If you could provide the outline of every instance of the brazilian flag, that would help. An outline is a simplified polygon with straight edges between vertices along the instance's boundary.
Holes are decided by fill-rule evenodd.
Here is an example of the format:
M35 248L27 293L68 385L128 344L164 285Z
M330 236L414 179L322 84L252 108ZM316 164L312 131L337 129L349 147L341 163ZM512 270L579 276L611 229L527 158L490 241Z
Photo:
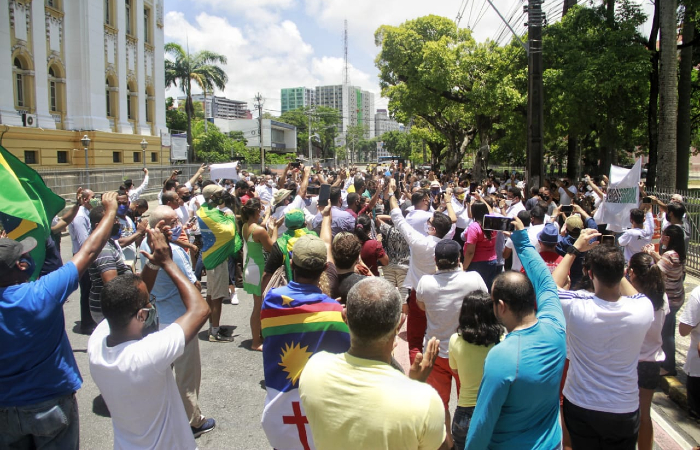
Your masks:
M36 263L36 269L32 279L38 277L45 258L45 241L50 235L51 221L65 206L65 200L53 192L48 188L39 174L33 169L26 165L0 145L0 221L9 238L20 241L29 236L34 237L38 244L31 254Z

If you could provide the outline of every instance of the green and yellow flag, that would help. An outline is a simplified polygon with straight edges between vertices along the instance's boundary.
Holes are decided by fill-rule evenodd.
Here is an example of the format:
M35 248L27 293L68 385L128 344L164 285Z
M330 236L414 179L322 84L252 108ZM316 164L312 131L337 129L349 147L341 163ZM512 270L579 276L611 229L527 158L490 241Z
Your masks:
M50 190L36 171L22 162L0 145L0 221L9 238L20 241L29 236L34 237L38 244L31 254L36 263L36 269L32 279L36 278L40 272L45 256L45 242L50 233L51 221L65 206L65 200Z
M230 257L242 249L242 241L240 236L237 232L235 216L231 215L226 215L220 210L205 203L197 211L197 215L203 243L202 250L202 260L204 267L208 270L215 268Z

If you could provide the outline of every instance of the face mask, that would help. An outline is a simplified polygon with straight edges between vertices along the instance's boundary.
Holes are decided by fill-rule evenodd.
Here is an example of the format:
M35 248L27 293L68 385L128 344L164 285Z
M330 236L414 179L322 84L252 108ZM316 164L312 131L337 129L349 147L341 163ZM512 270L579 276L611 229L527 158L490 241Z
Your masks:
M272 180L268 180L267 182L267 186L272 188L273 186L274 188L274 182Z
M121 225L118 223L114 223L116 224L113 224L110 237L115 240L118 240L121 236Z
M431 189L431 193L434 197L435 196L440 194L440 190L438 189Z
M148 314L146 319L144 323L144 327L142 331L142 336L144 337L154 332L158 331L159 325L159 319L155 308L148 308Z
M33 274L36 268L36 264L34 260L31 256L27 256L27 257L20 258L19 262L24 263L26 263L28 266L25 272L30 276Z
M172 227L171 230L172 233L171 240L173 242L177 241L180 236L182 232L182 226L178 224L176 227Z
M544 194L543 195L542 193L541 198L546 201L547 200L549 199L549 196Z
M505 202L506 206L510 207L512 205L513 201L509 199L505 200Z
M181 197L181 198L183 202L187 202L191 200L191 196L189 195L185 195Z
M101 205L101 203L100 199L95 198L91 198L89 202L90 207L93 208Z
M127 213L128 207L127 205L121 204L118 207L116 215L123 217Z

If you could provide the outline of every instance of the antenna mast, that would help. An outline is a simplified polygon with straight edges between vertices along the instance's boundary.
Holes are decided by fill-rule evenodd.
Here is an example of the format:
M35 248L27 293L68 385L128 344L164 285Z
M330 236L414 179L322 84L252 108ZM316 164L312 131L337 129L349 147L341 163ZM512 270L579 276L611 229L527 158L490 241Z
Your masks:
M349 75L348 52L348 27L347 18L344 21L344 66L343 83L346 88L349 84Z

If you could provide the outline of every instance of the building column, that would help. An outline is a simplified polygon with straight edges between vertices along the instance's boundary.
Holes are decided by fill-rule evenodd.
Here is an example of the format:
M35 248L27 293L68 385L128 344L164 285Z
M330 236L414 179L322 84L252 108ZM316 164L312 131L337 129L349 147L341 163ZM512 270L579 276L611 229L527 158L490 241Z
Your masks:
M117 132L128 134L133 134L133 129L128 119L127 92L127 74L128 70L127 59L126 32L126 14L125 7L123 2L118 2L116 7L117 11L117 27L119 31L117 38L118 53L117 70L118 93L119 115L116 119L118 123L117 128Z
M9 4L8 0L0 0L0 23L4 24L0 29L0 61L6 62L6 64L0 64L0 84L7 87L6 94L0 97L0 123L7 125L22 126L22 120L15 109L14 100L14 82L12 69L13 65L11 47L11 34L9 12Z
M135 2L136 12L135 10L137 35L139 39L137 44L135 71L137 75L138 103L137 107L138 111L137 115L138 119L138 133L142 135L151 135L150 128L146 121L146 106L147 100L145 78L146 80L145 55L145 48L144 11L144 4L143 0L138 0ZM154 11L152 11L150 20L153 20Z
M66 81L66 115L64 123L64 129L111 131L110 125L106 116L104 38L104 2L86 0L63 1L64 19L64 38Z
M154 71L153 75L154 85L154 119L156 135L160 135L160 131L167 131L166 123L165 102L164 52L162 50L164 47L163 12L163 0L155 0L153 15L156 21L153 27L153 42L156 50L154 56Z
M56 129L55 121L51 115L49 109L48 69L47 66L47 34L44 2L36 1L31 3L32 13L32 28L31 30L33 42L34 61L35 103L37 119L37 126L44 129Z

